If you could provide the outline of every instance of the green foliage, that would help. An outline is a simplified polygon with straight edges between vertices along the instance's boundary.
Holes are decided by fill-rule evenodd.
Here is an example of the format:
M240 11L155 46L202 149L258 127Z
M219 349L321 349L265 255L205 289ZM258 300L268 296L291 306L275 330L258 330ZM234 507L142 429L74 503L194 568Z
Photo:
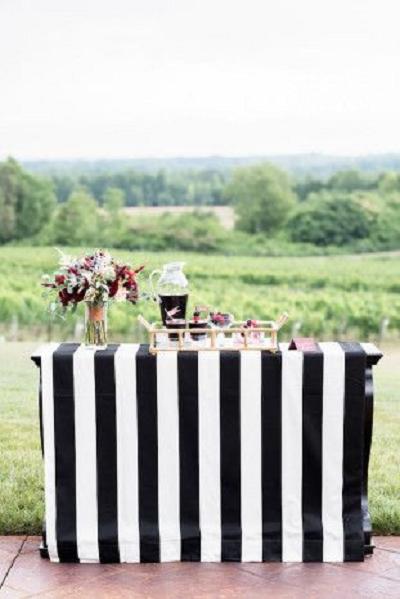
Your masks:
M394 192L398 194L400 193L400 174L392 171L387 171L389 172L382 173L378 180L378 189L384 194L389 194Z
M313 195L311 199L301 206L291 218L288 224L288 229L291 239L296 242L306 242L321 246L333 245L338 246L349 244L356 240L367 238L371 233L374 222L374 214L363 207L357 197L349 194L325 193Z
M358 191L365 191L378 189L381 177L379 177L356 170L338 170L327 180L322 178L318 179L309 176L298 179L295 183L295 191L300 201L307 199L310 195L325 191L332 191L346 193L352 193Z
M311 178L310 176L300 179L295 182L294 190L299 200L302 201L306 199L309 194L314 193L320 192L325 188L325 184L323 180Z
M198 251L203 252L220 250L225 241L229 238L229 234L223 229L218 220L212 213L194 212L193 213L179 214L166 213L156 217L148 217L144 216L128 221L123 237L119 236L114 246L138 250L146 249L158 251L167 249L172 250Z
M160 170L154 173L139 172L131 170L110 173L98 171L71 175L54 173L53 180L60 203L54 211L54 197L49 183L26 173L13 159L0 165L0 242L26 243L27 239L34 245L85 243L92 245L134 249L206 251L229 255L311 255L396 249L400 247L400 174L389 172L374 176L354 170L338 171L327 180L309 177L292 183L284 172L267 163L238 169L231 175L213 170L170 172ZM195 207L204 204L210 205L223 202L233 202L237 217L236 231L226 231L211 214L193 213L171 213L156 217L134 217L124 210L126 204L159 205L187 204Z
M377 219L370 238L372 246L384 249L390 249L400 247L400 208L395 209L391 208L379 214Z
M288 176L284 172L269 164L265 164L251 167L238 169L234 171L232 178L225 191L226 197L234 204L238 219L237 224L238 228L249 233L274 232L282 227L287 219L288 215L294 204L295 199Z
M149 252L112 250L116 257L134 264L146 264L146 270L140 277L140 284L145 290L147 275L154 269L169 261L182 260L187 263L186 271L191 285L190 306L200 303L232 311L240 319L255 317L270 319L284 310L289 312L291 321L283 331L283 338L290 338L292 323L301 322L300 334L329 338L346 337L364 339L378 336L382 318L390 319L389 334L398 337L400 330L400 261L398 255L388 256L301 257L273 258L234 256L229 257L183 252ZM56 268L58 256L53 248L25 248L1 247L0 252L0 278L8 283L0 289L0 333L8 336L13 319L17 318L23 334L35 331L35 338L46 335L49 319L46 310L46 300L41 297L40 280L42 273L52 273ZM110 334L113 339L129 339L137 333L135 314L139 311L153 321L158 315L158 307L152 303L142 303L136 308L123 304L115 304L110 311ZM72 338L76 323L83 320L83 308L79 307L76 316L51 323L54 339ZM93 247L89 245L85 248L65 248L66 253L80 255Z
M53 242L63 245L85 243L89 244L94 243L98 240L99 236L100 217L96 201L85 190L81 189L73 192L65 203L60 206L53 223Z
M55 198L50 183L26 173L15 160L10 159L0 164L0 244L15 239L23 239L36 234L50 218L55 205Z
M109 189L120 189L124 196L124 203L128 206L191 205L217 205L223 203L223 198L222 194L225 181L225 174L214 170L169 172L162 170L152 173L145 173L130 169L126 169L119 172L69 175L52 175L54 185L57 197L60 202L66 201L72 191L83 186L101 205Z
M121 210L125 203L125 195L123 191L118 188L110 187L105 191L103 200L105 209L111 214L114 214Z
M54 188L58 202L64 203L68 199L76 185L75 180L71 177L66 175L58 176L53 174L52 179Z
M359 190L366 190L374 188L376 185L375 177L368 176L356 170L345 170L343 171L339 171L332 175L326 184L326 188L350 193Z
M118 188L107 188L107 189L104 195L104 207L106 212L104 221L102 224L102 246L112 246L117 247L118 240L124 239L126 230L127 230L126 221L121 211L125 200L123 191Z

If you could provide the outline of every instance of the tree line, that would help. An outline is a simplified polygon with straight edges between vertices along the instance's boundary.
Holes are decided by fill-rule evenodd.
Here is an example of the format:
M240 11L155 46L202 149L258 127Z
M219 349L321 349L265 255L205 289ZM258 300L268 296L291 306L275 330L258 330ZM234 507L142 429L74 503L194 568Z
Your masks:
M220 205L225 203L223 192L225 181L225 174L214 170L171 172L160 170L152 174L129 169L122 172L93 174L65 175L56 174L51 176L55 194L58 202L65 202L74 190L83 187L97 200L100 205L105 201L105 195L108 189L119 189L123 195L123 201L126 206L131 206L214 205Z
M340 171L325 179L309 177L293 178L284 171L268 163L237 168L227 173L209 170L195 171L145 173L129 170L120 173L40 176L29 173L11 158L0 164L0 243L16 243L112 246L131 249L173 249L258 254L283 253L316 253L322 249L341 248L362 251L381 249L396 249L400 247L400 173L390 171L377 174L366 174L356 170ZM212 214L202 213L131 217L122 211L124 206L140 205L144 206L171 205L211 206L230 203L234 208L236 216L235 231L226 231Z

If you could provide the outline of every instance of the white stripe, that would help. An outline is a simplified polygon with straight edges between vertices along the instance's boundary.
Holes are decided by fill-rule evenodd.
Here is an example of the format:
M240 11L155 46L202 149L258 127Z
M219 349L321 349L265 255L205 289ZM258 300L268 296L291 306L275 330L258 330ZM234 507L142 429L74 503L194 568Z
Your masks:
M95 385L94 360L95 350L80 346L73 355L75 414L76 471L76 506L77 528L77 549L79 559L83 561L99 561L98 538L97 478L96 424Z
M181 556L180 547L180 510L179 491L180 487L179 474L179 428L177 352L162 351L157 354L157 402L158 424L158 482L160 549L160 561L179 561Z
M345 354L339 343L319 343L321 349L324 353L323 376L323 418L322 441L322 479L323 483L322 494L323 553L323 560L331 562L341 562L344 558L343 522L342 517L343 453L344 386L345 376Z
M36 348L36 349L31 355L31 359L37 358L41 359L43 353L47 351L47 350L50 346L54 346L56 347L59 345L56 343L44 343L46 344L42 344Z
M302 547L303 543L302 522L302 394L303 372L303 353L298 351L287 351L282 354L282 558L284 562L302 562Z
M282 353L283 352L289 351L289 343L287 342L279 342L279 349Z
M138 506L138 459L136 373L136 354L139 348L139 344L124 344L119 346L114 358L116 393L117 449L118 515L118 537L121 562L140 562L140 544Z
M262 488L261 479L262 475L261 464L261 351L249 352L243 351L241 355L241 509L242 531L242 562L262 561Z
M59 561L57 546L56 531L56 506L55 483L55 441L54 418L53 368L53 353L60 344L53 343L45 346L40 350L41 364L42 403L43 440L44 452L45 492L45 510L46 532L46 539L49 555L51 561Z
M201 548L201 561L210 562L219 562L221 558L221 523L220 456L220 374L219 351L198 351L198 379L199 395L198 399L199 411L199 477Z
M367 355L372 355L376 354L380 355L381 353L381 351L374 344L370 343L360 343L361 346Z

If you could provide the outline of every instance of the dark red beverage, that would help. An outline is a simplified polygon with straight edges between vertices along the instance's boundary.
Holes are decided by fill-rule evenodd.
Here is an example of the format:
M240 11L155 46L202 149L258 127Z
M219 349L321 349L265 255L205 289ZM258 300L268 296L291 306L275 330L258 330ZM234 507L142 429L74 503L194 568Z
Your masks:
M192 332L193 329L206 329L208 328L208 324L207 320L192 320L190 321L189 322L189 328L191 331L190 336L194 340L201 340L206 338L207 334L205 333L198 333Z
M166 328L173 329L185 330L186 326L186 321L183 319L171 319L166 321ZM179 337L178 333L168 333L168 338L175 341L179 339Z
M167 320L174 319L186 319L186 310L188 299L188 293L183 295L159 295L160 302L161 318L165 327Z

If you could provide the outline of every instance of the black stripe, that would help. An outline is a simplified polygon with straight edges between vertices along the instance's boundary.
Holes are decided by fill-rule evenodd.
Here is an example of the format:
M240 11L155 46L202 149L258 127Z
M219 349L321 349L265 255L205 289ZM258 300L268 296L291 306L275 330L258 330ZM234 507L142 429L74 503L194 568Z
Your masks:
M282 359L281 354L273 354L263 351L261 355L262 381L261 385L262 399L261 411L262 443L262 523L263 544L262 555L263 561L282 561L282 523L281 490L282 486L281 475L281 423L282 419L281 406L281 379Z
M104 350L95 351L94 363L95 375L96 426L97 438L96 442L97 462L98 527L99 558L101 563L116 563L120 561L118 543L117 456L116 419L116 402L114 358L118 345L110 345Z
M322 410L323 388L323 352L304 352L303 371L303 391L302 414L303 425L302 462L302 508L303 530L303 562L323 561L322 499Z
M53 354L54 431L55 443L56 518L56 534L59 558L61 562L78 562L76 524L76 469L74 388L73 375L73 355L79 346L78 344L66 343L59 346Z
M43 395L42 390L43 386L42 379L42 367L40 367L39 383L38 406L39 417L40 431L40 442L42 458L44 458L44 444L43 421ZM54 374L53 377L54 380Z
M241 455L240 432L240 356L239 352L228 352L220 352L220 440L221 462L221 530L222 536L221 561L241 561Z
M363 455L364 426L366 353L358 343L342 342L341 346L345 352L345 384L343 462L343 491L342 495L343 507L344 541L344 561L362 561L364 557L364 546L362 512Z
M181 561L201 561L201 549L199 519L199 440L198 417L198 352L178 352L179 421L180 482L180 518L181 540Z
M372 527L371 517L369 512L368 499L368 480L369 462L372 438L373 424L373 409L374 405L373 388L373 375L371 362L367 353L366 360L365 383L365 395L364 428L363 466L362 501L363 525L365 554L372 554L373 550L371 543Z
M137 373L137 407L138 429L139 505L140 555L141 562L160 562L160 546L158 516L158 438L157 415L157 365L156 356L149 354L148 345L141 345L136 355Z

